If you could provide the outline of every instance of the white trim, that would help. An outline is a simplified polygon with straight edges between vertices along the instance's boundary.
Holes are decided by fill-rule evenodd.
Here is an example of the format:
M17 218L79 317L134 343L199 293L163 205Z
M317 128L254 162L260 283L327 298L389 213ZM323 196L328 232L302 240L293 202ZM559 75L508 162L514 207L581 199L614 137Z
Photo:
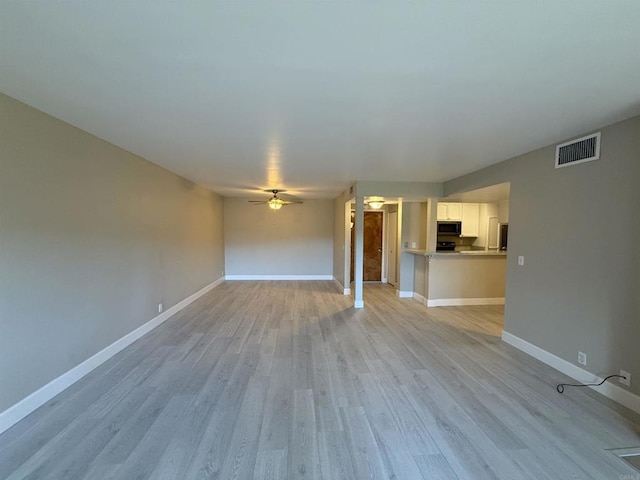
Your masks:
M597 383L601 382L602 378L583 369L508 332L502 331L502 338L503 341L524 352L559 371L580 382ZM624 406L640 414L640 397L610 382L606 382L601 386L589 386L594 390Z
M404 291L396 290L396 295L400 298L413 298L414 292L410 291Z
M224 279L232 281L239 280L333 280L334 277L331 275L226 275Z
M505 297L500 297L496 298L461 298L439 299L427 299L426 306L430 307L453 306L489 305L505 305Z
M346 288L340 283L338 279L334 276L333 279L334 282L340 291L341 290L343 293L343 295L350 295L351 291L351 289L350 288Z
M413 292L413 298L422 304L425 305L427 304L427 299L423 296L417 293L418 292Z
M76 382L141 337L161 324L176 313L214 288L224 281L224 278L220 278L166 310L162 313L124 336L86 360L64 373L6 410L0 413L0 433L5 431L61 392Z
M359 309L364 308L364 301L362 300L355 300L354 303L354 308Z

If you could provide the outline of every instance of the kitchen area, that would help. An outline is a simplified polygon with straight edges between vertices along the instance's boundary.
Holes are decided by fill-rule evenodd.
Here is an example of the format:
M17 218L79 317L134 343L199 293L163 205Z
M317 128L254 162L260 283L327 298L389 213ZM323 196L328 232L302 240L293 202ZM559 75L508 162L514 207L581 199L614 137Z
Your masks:
M505 304L506 260L508 248L509 222L509 184L500 184L449 198L429 201L413 207L412 225L417 234L417 241L404 242L404 252L413 256L414 275L412 297L429 307L464 305L492 305Z

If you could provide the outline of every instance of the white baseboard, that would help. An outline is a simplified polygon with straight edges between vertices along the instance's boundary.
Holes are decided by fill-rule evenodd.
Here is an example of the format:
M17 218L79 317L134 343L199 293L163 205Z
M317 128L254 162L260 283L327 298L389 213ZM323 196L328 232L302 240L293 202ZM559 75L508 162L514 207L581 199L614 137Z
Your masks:
M350 295L351 291L351 289L349 288L345 288L339 280L335 277L333 277L333 280L336 285L340 291L341 290L343 293L343 295Z
M227 275L224 279L233 281L234 280L333 280L333 275Z
M413 298L413 296L414 292L410 291L404 291L396 290L396 295L400 298Z
M413 298L419 302L424 305L427 305L427 299L423 296L417 293L418 292L413 292Z
M48 401L141 337L161 324L176 313L223 282L225 278L220 278L166 310L162 313L103 349L94 355L53 380L6 410L0 413L0 433L5 431Z
M502 331L502 340L520 350L535 358L557 370L582 383L599 383L604 379L583 369L510 333ZM600 386L591 386L592 389L602 394L620 404L640 414L640 397L610 382L606 382Z
M425 305L429 307L452 306L492 305L505 305L505 297L501 297L497 298L461 298L439 299L428 299Z

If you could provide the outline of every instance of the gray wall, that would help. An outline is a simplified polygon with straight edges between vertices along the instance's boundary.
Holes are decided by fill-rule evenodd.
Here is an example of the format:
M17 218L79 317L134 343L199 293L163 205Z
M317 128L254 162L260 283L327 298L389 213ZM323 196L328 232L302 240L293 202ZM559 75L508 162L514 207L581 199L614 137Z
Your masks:
M633 374L632 392L640 395L640 347L640 146L640 116L602 129L601 156L599 160L555 170L554 165L555 145L538 150L448 182L444 186L446 195L507 181L511 182L509 221L509 251L507 272L505 330L570 362L576 363L577 350L588 354L587 370L597 374L617 373L621 368ZM517 255L525 255L525 267L517 266Z
M224 226L226 251L225 264L225 275L333 275L334 212L334 200L305 200L303 204L286 206L277 211L273 211L265 205L250 204L247 199L233 198L224 198Z
M222 228L222 201L219 196L134 155L6 96L0 96L0 412L156 316L160 301L168 308L220 277L224 260Z
M333 259L333 275L336 280L342 284L344 288L349 288L349 285L345 285L345 257L346 253L345 234L346 227L345 208L345 195L342 194L333 201L334 205Z

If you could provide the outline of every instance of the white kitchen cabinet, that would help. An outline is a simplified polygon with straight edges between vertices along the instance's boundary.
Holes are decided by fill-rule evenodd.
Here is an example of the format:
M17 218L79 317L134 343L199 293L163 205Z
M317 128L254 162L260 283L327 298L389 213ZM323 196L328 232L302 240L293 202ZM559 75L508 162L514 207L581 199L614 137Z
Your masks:
M462 204L458 203L445 203L439 202L437 206L437 221L462 221Z
M461 237L477 237L479 233L479 224L480 206L476 203L463 203L461 215L462 223L462 230Z

